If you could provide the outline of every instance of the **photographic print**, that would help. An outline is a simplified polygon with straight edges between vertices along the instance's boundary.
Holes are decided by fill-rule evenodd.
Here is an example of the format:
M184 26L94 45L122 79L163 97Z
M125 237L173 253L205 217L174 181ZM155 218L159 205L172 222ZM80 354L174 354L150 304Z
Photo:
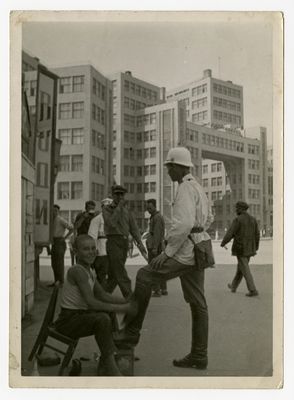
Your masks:
M276 388L283 386L283 289L282 227L283 145L283 15L279 12L138 12L16 11L11 13L11 208L17 210L12 220L11 236L17 245L11 248L10 317L10 384L14 387L69 387Z

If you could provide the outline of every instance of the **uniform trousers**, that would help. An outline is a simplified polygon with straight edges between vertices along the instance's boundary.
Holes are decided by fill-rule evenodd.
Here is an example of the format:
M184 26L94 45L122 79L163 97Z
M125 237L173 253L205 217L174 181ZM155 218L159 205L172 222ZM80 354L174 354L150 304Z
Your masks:
M181 264L181 263L169 257L157 271L153 271L150 264L140 269L137 274L135 289L133 295L138 304L138 313L134 319L127 325L126 330L129 334L138 336L142 327L145 316L149 303L153 285L178 277L180 277L182 289L185 301L190 304L192 319L192 341L191 352L194 358L200 361L207 361L208 329L208 310L204 292L204 270L195 269L195 266Z
M51 262L54 275L54 281L56 282L58 281L62 283L64 282L64 257L66 249L66 243L64 238L62 237L53 238L53 240L51 254Z
M94 261L94 267L98 281L106 291L107 287L107 279L109 267L109 260L108 255L103 255L105 256L96 256L95 260Z
M122 295L126 298L130 296L132 292L131 281L129 277L126 270L125 265L127 259L128 251L128 238L124 236L120 235L107 235L106 248L109 260L109 265L107 287L108 292L112 293L118 284L121 291Z
M165 280L160 281L162 282L156 284L153 288L153 291L158 292L161 290L167 291L167 284ZM149 263L158 255L154 256L150 249L146 249L148 250L148 261ZM160 254L159 252L158 256Z

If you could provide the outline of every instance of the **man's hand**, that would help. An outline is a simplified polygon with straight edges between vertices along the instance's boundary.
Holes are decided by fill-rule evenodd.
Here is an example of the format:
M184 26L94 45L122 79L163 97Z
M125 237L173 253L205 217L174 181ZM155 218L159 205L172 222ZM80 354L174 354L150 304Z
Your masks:
M157 249L151 249L151 252L152 256L156 257L158 254L158 253Z
M155 271L159 270L164 263L169 257L163 252L162 253L153 259L150 263L150 265L153 271Z

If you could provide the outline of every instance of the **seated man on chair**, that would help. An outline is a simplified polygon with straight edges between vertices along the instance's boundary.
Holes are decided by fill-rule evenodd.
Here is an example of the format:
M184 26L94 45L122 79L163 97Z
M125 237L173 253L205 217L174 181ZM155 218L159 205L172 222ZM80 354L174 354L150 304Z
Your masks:
M121 374L117 366L114 355L116 350L113 340L112 333L112 325L109 313L118 312L126 313L130 315L135 314L136 310L127 303L125 299L106 293L95 277L91 267L96 255L96 245L94 239L85 234L77 236L74 245L77 261L77 263L68 270L62 293L61 304L61 311L55 325L56 330L62 334L74 338L79 338L94 335L101 354L101 358L107 376L120 376Z

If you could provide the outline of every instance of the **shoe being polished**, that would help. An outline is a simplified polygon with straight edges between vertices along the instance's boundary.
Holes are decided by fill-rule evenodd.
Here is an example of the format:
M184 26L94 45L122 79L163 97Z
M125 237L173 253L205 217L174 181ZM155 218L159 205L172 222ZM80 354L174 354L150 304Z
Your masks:
M246 294L247 297L252 297L260 295L259 294L257 290L253 290L255 291L251 291Z
M177 367L186 368L190 368L201 369L203 370L207 368L207 364L208 364L207 360L198 360L194 358L191 354L189 354L184 357L184 358L176 360L177 359L173 360L173 365Z
M119 331L114 333L113 336L113 337L115 344L127 344L135 346L138 344L140 338L140 334L134 334L129 332L125 330L121 330Z

